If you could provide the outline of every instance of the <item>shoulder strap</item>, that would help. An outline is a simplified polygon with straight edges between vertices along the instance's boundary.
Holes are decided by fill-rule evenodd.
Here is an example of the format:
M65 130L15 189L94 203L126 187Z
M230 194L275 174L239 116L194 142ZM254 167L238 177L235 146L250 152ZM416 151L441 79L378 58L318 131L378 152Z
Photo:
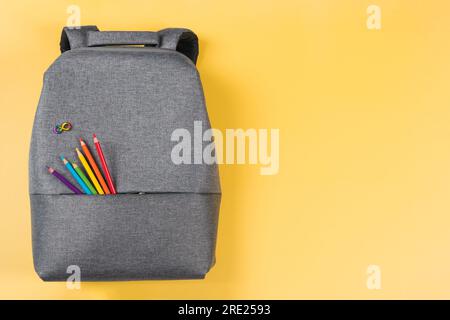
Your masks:
M61 36L60 48L62 53L69 50L84 47L108 45L137 44L150 45L166 49L178 51L188 57L195 65L199 53L198 38L191 30L182 28L170 28L164 29L158 32L120 32L116 31L110 32L100 32L96 26L84 26L76 28L70 27L64 27Z
M64 27L62 31L60 43L60 47L61 53L69 50L87 46L87 31L100 31L96 26L82 26L80 27Z
M198 38L195 33L188 29L180 28L169 28L158 31L161 39L160 47L163 48L175 50L185 55L191 59L195 65L199 52Z

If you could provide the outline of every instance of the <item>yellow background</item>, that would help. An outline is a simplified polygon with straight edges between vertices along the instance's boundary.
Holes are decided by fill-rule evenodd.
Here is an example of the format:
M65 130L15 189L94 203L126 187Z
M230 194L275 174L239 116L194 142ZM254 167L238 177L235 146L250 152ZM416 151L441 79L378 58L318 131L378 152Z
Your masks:
M266 0L104 1L2 1L0 5L0 131L2 156L0 160L0 298L113 298L186 299L251 298L450 298L450 41L450 2L442 0L426 1L389 0L358 1L312 0L270 1ZM220 167L223 192L217 250L217 263L204 281L170 281L107 283L83 283L81 290L68 290L64 283L44 283L35 274L32 265L27 171L28 151L33 119L45 70L59 54L60 31L67 21L66 9L70 3L81 7L81 25L95 24L102 30L154 30L177 26L191 28L199 35L201 52L198 65L203 82L211 121L215 128L280 128L280 172L274 176L261 176L257 165L224 165ZM380 265L382 273L382 290L367 290L365 269L372 264ZM382 11L382 29L377 31L366 29L367 6L378 4Z

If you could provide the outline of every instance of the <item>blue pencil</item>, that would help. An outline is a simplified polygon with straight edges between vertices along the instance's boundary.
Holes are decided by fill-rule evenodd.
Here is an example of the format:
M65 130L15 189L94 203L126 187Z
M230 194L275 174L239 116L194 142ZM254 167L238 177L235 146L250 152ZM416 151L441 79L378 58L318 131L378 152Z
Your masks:
M69 161L67 161L61 154L61 159L73 177L78 183L86 194L91 195L92 193L89 189L88 187L76 172L72 166Z

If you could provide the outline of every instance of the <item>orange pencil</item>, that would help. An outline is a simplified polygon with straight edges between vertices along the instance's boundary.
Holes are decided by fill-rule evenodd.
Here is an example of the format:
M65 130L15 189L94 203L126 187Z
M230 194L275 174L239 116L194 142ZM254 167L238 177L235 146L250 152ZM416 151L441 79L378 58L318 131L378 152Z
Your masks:
M106 183L93 157L90 152L88 147L84 141L80 138L80 143L86 157L97 178L98 179L105 194L110 194L110 192Z

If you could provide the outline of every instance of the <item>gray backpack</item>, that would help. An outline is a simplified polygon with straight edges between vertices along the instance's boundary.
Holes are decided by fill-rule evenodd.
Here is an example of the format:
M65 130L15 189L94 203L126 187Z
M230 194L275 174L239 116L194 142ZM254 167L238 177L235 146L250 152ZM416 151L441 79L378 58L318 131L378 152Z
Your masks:
M42 91L35 118L31 142L29 165L29 187L31 206L34 267L40 278L46 281L64 281L77 270L85 281L165 279L202 279L215 262L215 246L221 194L217 166L213 164L175 164L170 157L175 143L172 138L173 131L180 128L186 129L194 136L194 122L201 121L204 130L210 128L201 82L195 65L198 54L198 38L188 29L165 29L158 32L100 32L94 25L77 28L64 28L60 44L62 53L45 73ZM96 162L100 162L91 141L94 132L99 138L117 190L116 195L75 195L48 172L46 167L51 166L75 183L59 158L61 154L70 160L76 160L75 146L79 148L79 137L87 141ZM70 121L72 130L54 133L55 125ZM197 149L192 149L192 159L196 156Z

